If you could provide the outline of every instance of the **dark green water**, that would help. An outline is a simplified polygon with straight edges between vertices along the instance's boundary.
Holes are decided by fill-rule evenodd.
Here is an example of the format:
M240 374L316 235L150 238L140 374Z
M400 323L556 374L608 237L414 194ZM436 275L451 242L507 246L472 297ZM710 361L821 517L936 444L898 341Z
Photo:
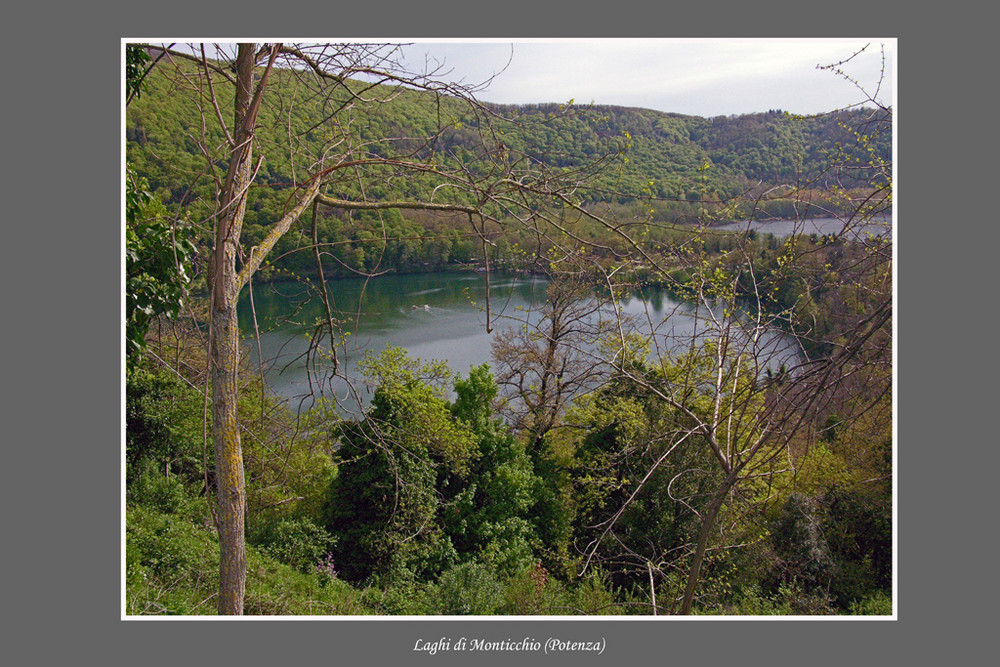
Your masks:
M378 352L389 346L406 348L413 357L429 360L447 360L453 371L466 374L470 367L490 361L490 335L486 331L486 281L482 275L471 273L434 273L426 274L381 276L370 280L352 279L327 282L336 318L343 332L338 352L343 369L356 378L355 365L366 350ZM296 282L255 286L253 299L268 384L275 393L295 401L315 390L346 396L348 387L342 379L331 382L321 373L308 377L304 355L318 319L325 319L325 311L314 290ZM493 277L491 284L491 321L500 328L512 317L531 317L545 295L546 282L529 277ZM244 295L240 304L240 327L249 339L254 327L249 295ZM256 341L251 341L253 364L258 362Z
M480 273L432 273L330 281L327 285L342 334L338 352L341 368L350 377L358 378L356 365L366 350L378 352L389 346L406 348L411 356L426 360L446 360L453 372L467 374L470 368L491 361L491 341L497 332L525 321L536 323L541 317L538 309L544 301L547 280L528 276L493 276L490 286L492 335L486 331L486 278ZM293 407L308 409L312 403L311 394L336 395L345 405L354 401L351 385L364 397L363 384L330 377L320 366L314 374L307 373L306 355L317 320L325 318L325 311L313 288L296 282L289 282L255 286L253 297L266 380L274 393L289 400ZM655 333L662 346L671 347L671 341L686 341L705 325L694 318L691 306L674 301L663 291L657 290L622 300L619 315L632 318L644 333ZM240 302L240 326L251 348L251 363L258 364L257 343L253 338L254 324L249 293ZM793 350L794 343L780 334L768 333L759 349L777 345Z

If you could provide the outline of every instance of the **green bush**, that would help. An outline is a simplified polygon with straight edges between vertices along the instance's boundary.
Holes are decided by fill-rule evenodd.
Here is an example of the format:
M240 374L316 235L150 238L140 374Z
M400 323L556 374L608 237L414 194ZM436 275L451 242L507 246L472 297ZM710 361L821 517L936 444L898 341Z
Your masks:
M138 367L127 372L126 385L126 485L130 486L151 468L163 474L167 471L193 483L203 476L202 401L197 392L176 378L164 372Z
M148 470L139 476L129 489L129 499L135 503L153 508L167 514L172 514L180 509L188 498L188 492L183 482L175 476L166 477L162 471Z
M504 589L491 567L480 563L470 562L458 565L444 573L438 581L438 598L440 606L440 613L444 615L494 615L500 610L504 602Z
M330 552L336 542L323 528L304 518L297 519L284 519L267 526L259 538L258 545L262 553L291 566L301 572L310 572Z
M193 523L185 518L186 513L196 517L204 505L188 500L177 513L168 515L148 507L128 506L126 512L126 613L130 615L164 614L175 615L216 614L215 598L218 586L219 553L216 533L210 522ZM363 595L344 582L327 577L316 571L304 573L263 553L248 545L245 614L273 615L370 615L376 607Z
M438 588L436 584L421 584L411 578L405 580L397 579L385 589L367 588L362 593L362 597L368 605L376 609L379 615L399 615L410 616L435 615L440 613L440 605L438 601Z
M519 572L505 581L504 603L499 613L515 615L619 615L629 612L629 605L620 604L610 586L606 572L592 571L583 578L567 583L553 577L539 562Z
M883 591L878 591L868 597L856 601L851 604L848 611L852 615L869 615L873 616L892 615L893 612L891 595Z
M738 598L731 604L721 608L703 609L695 608L695 614L716 614L750 616L765 616L778 615L787 616L810 615L830 615L837 614L828 597L824 593L806 591L800 585L793 583L780 584L777 594L769 595L761 591L760 586L752 585L744 588Z
M361 594L345 582L327 577L315 571L303 573L262 553L250 546L247 550L248 559L246 592L244 614L251 615L368 615L374 613L373 607L368 605Z
M618 605L619 597L624 598L624 594L620 592L618 596L612 588L607 573L596 571L582 579L570 590L565 603L570 608L562 611L556 609L553 613L570 614L601 615L617 615L626 613L628 607Z
M504 613L516 615L532 615L541 613L543 607L546 603L546 589L549 583L549 576L547 570L539 563L531 567L526 568L508 579L505 594Z
M149 573L162 580L182 579L217 580L218 558L218 547L213 528L207 526L201 527L187 521L159 511L154 508L131 507L127 509L126 526L126 541L127 561L130 554L133 562L147 569Z
M163 513L154 508L128 506L126 512L126 613L131 614L179 614L214 613L215 607L211 600L218 586L218 545L212 527L198 526L175 515Z
M788 498L772 528L773 541L778 552L785 564L783 576L788 580L795 580L803 583L808 587L817 588L827 584L837 569L827 541L823 532L823 513L824 507L819 499L798 493L792 493Z

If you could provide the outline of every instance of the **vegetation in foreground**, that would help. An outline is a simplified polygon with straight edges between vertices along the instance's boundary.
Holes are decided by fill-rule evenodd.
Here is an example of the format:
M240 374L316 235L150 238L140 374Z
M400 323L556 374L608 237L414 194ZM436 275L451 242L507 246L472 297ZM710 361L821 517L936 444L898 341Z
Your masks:
M452 377L443 365L411 359L400 349L367 358L366 372L376 397L363 419L346 421L322 405L301 418L263 395L251 369L244 372L240 420L246 437L248 554L246 614L342 615L665 614L673 612L684 581L678 575L696 537L704 490L718 476L690 474L712 468L703 442L672 453L669 465L651 467L660 435L682 426L677 415L651 391L638 396L619 380L579 399L542 435L537 417L516 423L510 400L503 402L490 366L474 367L466 377ZM693 614L891 614L891 550L890 435L876 419L831 427L820 444L801 456L795 474L776 475L743 492L741 501L727 508L723 539L711 550ZM183 378L147 360L130 369L127 391L126 614L214 614L218 577L218 541L205 481L211 484L212 453L203 443L203 397L198 376ZM152 344L158 356L180 351L183 368L203 368L178 322L160 323ZM650 469L653 473L616 523L613 541L598 538L603 525ZM686 469L691 479L676 479Z

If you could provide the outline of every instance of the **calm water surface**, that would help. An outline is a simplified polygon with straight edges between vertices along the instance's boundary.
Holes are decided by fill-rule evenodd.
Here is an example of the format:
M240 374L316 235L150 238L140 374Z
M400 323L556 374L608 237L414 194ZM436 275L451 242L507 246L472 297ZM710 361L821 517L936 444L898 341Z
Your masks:
M486 277L473 273L434 273L410 275L386 275L369 280L353 279L330 281L326 284L334 305L334 317L342 328L344 344L339 349L340 362L350 376L357 377L356 365L366 350L378 353L389 346L406 348L411 356L426 360L446 360L454 372L467 374L470 368L490 361L492 335L486 332ZM313 374L311 386L304 355L318 319L325 319L325 310L313 290L297 282L255 286L253 297L266 380L273 391L295 403L314 391L348 397L348 386L342 378L331 381ZM491 317L495 332L513 317L540 319L537 309L543 301L547 282L529 277L494 277L491 283ZM258 364L257 345L252 339L254 326L249 295L245 294L240 301L240 327L251 346L252 364ZM301 407L308 408L312 401L307 398Z
M493 276L490 287L492 334L486 331L486 279L477 273L434 273L410 275L387 275L369 280L355 279L329 281L327 285L342 332L338 353L341 365L350 377L359 377L356 365L366 351L379 352L390 346L406 348L411 356L426 360L446 360L453 373L467 374L471 367L491 362L491 341L499 331L524 321L538 323L548 282L542 278L519 276ZM313 403L313 395L337 396L346 405L354 401L346 380L322 372L308 374L305 358L316 323L326 314L312 287L295 282L254 286L252 311L250 295L245 293L240 304L240 325L250 349L251 364L258 365L257 343L253 336L255 311L266 380L273 393L288 400L295 409L308 409ZM704 322L695 318L692 306L673 300L661 289L623 299L619 307L622 318L634 318L641 331L654 332L661 350L671 347L673 341L686 341L704 329ZM764 354L779 349L779 359L769 364L774 366L797 355L799 349L792 338L770 331L760 343ZM368 397L362 383L355 382L363 400Z
M747 221L728 223L712 228L724 231L747 231L748 229L782 238L795 234L817 234L821 235L840 234L846 230L844 221L834 218L810 218L801 220ZM864 238L869 235L882 236L891 235L891 224L888 220L851 224L846 231L853 238Z

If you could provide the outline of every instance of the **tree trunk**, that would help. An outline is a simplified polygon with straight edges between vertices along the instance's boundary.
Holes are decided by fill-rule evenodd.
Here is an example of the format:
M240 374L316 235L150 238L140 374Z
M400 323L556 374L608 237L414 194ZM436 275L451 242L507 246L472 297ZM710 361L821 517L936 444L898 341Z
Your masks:
M239 615L243 613L246 573L245 532L245 481L237 412L237 371L239 363L239 338L237 312L239 289L236 267L236 253L245 212L246 194L251 176L253 118L248 117L253 84L254 45L240 44L237 62L237 84L235 104L235 146L219 204L221 213L218 220L211 269L212 290L211 339L213 410L213 441L215 446L220 558L220 572L218 610L220 614Z
M212 313L213 409L213 437L215 449L218 510L218 531L220 551L220 574L218 608L220 614L242 614L245 588L246 560L244 541L245 500L245 482L239 428L237 418L237 395L236 372L239 360L239 346L236 306L227 299L219 298ZM230 281L235 279L235 271L224 271Z
M701 527L693 561L689 571L680 615L690 615L693 604L694 595L700 576L710 537L719 512L729 492L735 484L735 477L729 476L717 491L706 515Z

